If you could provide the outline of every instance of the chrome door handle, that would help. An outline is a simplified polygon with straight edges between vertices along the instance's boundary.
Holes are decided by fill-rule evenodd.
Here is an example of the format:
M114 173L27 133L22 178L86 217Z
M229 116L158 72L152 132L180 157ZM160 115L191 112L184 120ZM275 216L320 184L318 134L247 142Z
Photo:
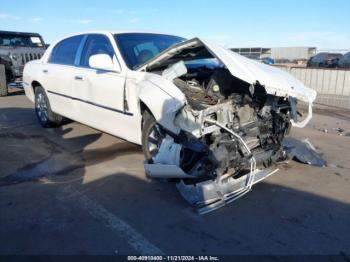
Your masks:
M48 73L48 70L44 69L43 72L44 73Z
M85 79L81 76L75 76L74 79L77 80L82 81Z

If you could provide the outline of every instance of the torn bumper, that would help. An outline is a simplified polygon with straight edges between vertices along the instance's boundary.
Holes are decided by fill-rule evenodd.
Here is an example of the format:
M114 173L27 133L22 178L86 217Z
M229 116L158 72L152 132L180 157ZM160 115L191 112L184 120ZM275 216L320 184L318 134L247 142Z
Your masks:
M221 177L220 180L210 181L205 181L200 183L187 185L182 181L179 183L177 183L177 187L180 193L185 200L192 205L198 208L198 213L203 214L213 211L230 203L248 193L252 188L247 185L249 178L249 174L247 174L235 179L232 176L228 177ZM263 170L256 169L253 175L252 185L253 185L263 180L278 171L278 169L271 170L267 169Z
M243 196L250 191L252 186L270 176L278 171L278 169L265 169L263 170L257 169L252 173L248 173L237 178L230 176L223 176L215 180L209 180L193 184L187 184L182 180L177 184L177 188L184 199L190 204L197 208L199 214L203 214L208 213L224 206ZM146 175L155 178L179 178L183 179L187 178L193 178L193 176L187 174L179 167L175 165L157 164L145 164Z
M232 174L224 174L208 180L193 182L198 176L186 173L180 166L180 162L183 160L184 154L180 145L173 142L173 139L164 139L158 153L153 159L153 163L146 163L144 165L147 176L154 178L166 178L171 179L176 178L181 180L177 184L177 188L188 203L197 207L200 214L204 214L215 210L241 197L250 191L253 185L275 173L279 169L271 170L267 169L261 170L256 168L256 159L243 140L241 142L246 147L247 153L250 157L250 170L245 170L244 173L234 175ZM232 131L229 131L240 139L240 137ZM195 167L196 171L199 166ZM221 125L214 121L217 125ZM222 125L221 127L225 129Z

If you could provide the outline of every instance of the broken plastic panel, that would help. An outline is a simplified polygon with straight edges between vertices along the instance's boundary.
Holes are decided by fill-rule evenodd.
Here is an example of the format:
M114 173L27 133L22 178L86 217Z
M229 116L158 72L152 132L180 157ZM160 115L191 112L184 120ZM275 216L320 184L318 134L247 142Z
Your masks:
M211 212L230 203L248 193L252 189L247 186L247 182L249 173L246 174L235 179L234 177L223 177L219 180L211 181L205 181L200 183L194 184L186 184L182 181L179 183L177 183L177 187L180 193L185 200L189 203L197 208L199 213L203 214ZM271 170L267 169L263 170L256 169L254 173L253 180L253 185L259 182L273 174L277 172L279 169Z
M324 167L327 166L327 162L321 156L317 151L316 149L311 143L308 139L306 139L302 141L295 138L289 137L288 137L283 140L283 147L287 154L290 159L295 159L300 162L311 165L320 167Z
M173 81L174 79L179 77L187 73L187 68L182 60L172 65L168 68L163 71L162 76L170 81Z

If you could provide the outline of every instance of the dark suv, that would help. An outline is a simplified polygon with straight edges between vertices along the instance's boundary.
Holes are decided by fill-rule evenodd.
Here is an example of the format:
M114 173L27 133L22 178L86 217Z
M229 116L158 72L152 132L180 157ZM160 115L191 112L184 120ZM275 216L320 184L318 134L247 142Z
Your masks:
M7 96L7 88L9 83L16 83L20 82L22 78L22 74L25 63L32 60L40 59L44 53L46 48L44 42L42 38L39 34L35 33L9 32L10 31L0 31L0 96Z
M341 58L342 58L342 54L338 53L332 53L322 52L310 58L307 64L308 67L317 67L330 68L334 68L338 67L338 63Z
M338 66L338 67L343 68L350 68L350 52L349 52L345 54L344 55L339 61Z

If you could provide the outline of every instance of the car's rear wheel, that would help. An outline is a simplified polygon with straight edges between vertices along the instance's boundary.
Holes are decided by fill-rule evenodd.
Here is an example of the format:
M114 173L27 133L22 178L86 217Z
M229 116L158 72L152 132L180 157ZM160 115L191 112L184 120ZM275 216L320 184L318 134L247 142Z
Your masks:
M149 161L157 154L159 149L162 142L165 137L165 133L164 131L151 114L147 111L145 111L143 115L143 120L142 141L142 147L144 155L147 161Z
M36 115L40 123L43 127L54 127L59 125L62 123L63 117L53 112L51 109L49 101L45 91L41 86L37 86L35 89L35 109Z

